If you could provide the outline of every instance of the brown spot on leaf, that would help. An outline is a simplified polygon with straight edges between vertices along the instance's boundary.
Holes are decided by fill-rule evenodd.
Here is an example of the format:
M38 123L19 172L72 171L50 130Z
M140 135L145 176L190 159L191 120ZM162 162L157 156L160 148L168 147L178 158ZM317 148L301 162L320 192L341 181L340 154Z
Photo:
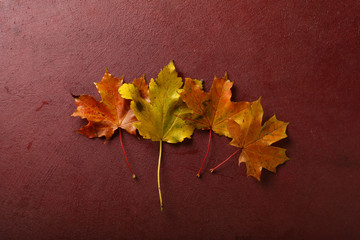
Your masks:
M143 110L143 106L140 102L136 102L136 107L139 112L141 112Z

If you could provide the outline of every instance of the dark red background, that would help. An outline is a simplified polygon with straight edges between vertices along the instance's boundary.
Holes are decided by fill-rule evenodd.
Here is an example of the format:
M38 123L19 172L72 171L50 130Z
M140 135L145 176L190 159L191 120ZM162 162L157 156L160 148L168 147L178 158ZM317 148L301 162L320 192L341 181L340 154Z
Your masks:
M89 1L17 1L5 0L0 2L0 131L0 239L347 239L359 239L360 193L359 173L360 111L360 2L356 1L202 1ZM276 175L264 170L261 183L247 177L244 166L237 167L236 159L212 176L208 171L235 150L225 137L214 136L203 179L197 179L195 175L206 150L208 132L196 131L192 139L176 145L165 144L161 174L165 212L160 213L156 181L158 143L123 134L130 162L139 180L133 181L124 162L117 133L105 146L102 139L91 140L73 131L87 122L69 115L76 109L71 94L91 94L99 97L92 82L100 81L106 66L114 76L124 75L127 82L145 73L148 80L172 59L181 75L205 80L205 89L209 89L214 75L222 76L226 70L235 83L233 99L253 101L261 96L266 120L275 113L280 120L291 122L288 129L289 138L277 144L288 149L287 153L291 160L279 168Z

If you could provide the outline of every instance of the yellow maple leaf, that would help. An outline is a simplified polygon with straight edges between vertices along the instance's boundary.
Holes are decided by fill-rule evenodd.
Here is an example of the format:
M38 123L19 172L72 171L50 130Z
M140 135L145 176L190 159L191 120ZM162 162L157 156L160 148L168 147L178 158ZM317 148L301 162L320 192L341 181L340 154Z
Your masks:
M286 130L288 123L276 119L275 115L272 117L262 125L263 109L259 99L251 104L250 108L245 110L240 114L236 115L233 119L229 119L227 124L230 135L232 139L230 145L241 148L223 162L211 170L212 172L232 157L236 152L241 151L239 158L239 166L243 161L246 165L247 169L247 176L251 176L260 181L260 178L263 167L264 168L272 172L276 172L276 167L289 159L286 155L286 149L278 147L270 146L273 143L287 137Z
M182 80L178 75L175 69L174 63L172 61L162 69L155 80L151 79L149 86L149 95L150 103L142 97L137 87L133 84L124 84L118 89L123 98L132 100L130 106L138 120L134 125L145 139L149 139L160 142L160 147L158 169L158 186L161 209L163 212L163 206L160 187L160 180L159 178L162 148L162 142L174 143L181 142L186 138L190 138L194 130L194 126L186 124L186 122L177 116L182 114L189 113L190 111L181 99L178 93L183 84Z

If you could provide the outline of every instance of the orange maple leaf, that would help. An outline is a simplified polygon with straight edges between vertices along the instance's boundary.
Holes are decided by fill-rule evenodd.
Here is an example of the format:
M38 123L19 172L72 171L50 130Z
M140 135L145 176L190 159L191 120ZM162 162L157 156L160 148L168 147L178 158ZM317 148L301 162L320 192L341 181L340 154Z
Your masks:
M136 135L136 129L133 125L137 120L133 112L130 108L130 100L122 98L118 91L119 87L121 87L123 83L123 78L117 78L113 76L106 70L101 82L95 83L102 100L98 102L93 96L87 95L75 96L75 102L77 106L76 110L71 116L77 116L88 120L88 124L80 128L77 132L81 133L89 138L101 137L105 136L105 143L114 133L119 127L120 140L128 167L135 178L133 173L128 163L122 141L121 132L120 127L131 134ZM134 85L136 85L144 98L147 98L148 90L148 86L143 77L133 80Z
M250 109L245 110L234 118L229 120L227 124L230 135L232 139L230 145L241 148L229 157L231 157L237 152L241 150L241 153L239 157L239 166L243 161L246 165L247 169L247 176L252 176L260 181L260 178L263 167L264 168L272 172L276 172L276 167L289 159L286 155L286 149L270 146L273 143L287 137L286 132L285 134L288 123L277 120L275 115L272 117L261 126L263 115L263 110L259 99L251 104ZM229 158L211 170L213 171L227 161Z
M229 81L226 72L224 77L220 78L215 77L209 92L203 92L202 81L195 79L186 78L184 87L180 94L183 100L192 111L192 113L183 114L180 117L187 121L189 124L193 124L197 129L205 130L209 130L209 139L207 152L197 175L200 178L201 171L208 153L211 140L211 132L213 131L220 135L230 136L227 126L228 119L233 117L243 110L249 108L250 104L249 102L232 102L231 99L232 94L231 89L233 82Z

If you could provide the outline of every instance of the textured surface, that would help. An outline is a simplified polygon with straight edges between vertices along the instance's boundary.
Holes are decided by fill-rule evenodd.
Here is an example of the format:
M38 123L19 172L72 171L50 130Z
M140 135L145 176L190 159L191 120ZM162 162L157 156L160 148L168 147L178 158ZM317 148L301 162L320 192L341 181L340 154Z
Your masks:
M359 1L255 1L207 1L205 5L195 1L84 1L37 1L1 0L0 8L0 239L271 239L359 239L360 233L358 226L360 211L359 143L360 35ZM123 137L132 167L139 179L134 182L125 164L117 133L105 146L102 139L90 140L74 131L86 122L69 116L76 108L72 95L87 94L98 96L92 82L100 81L106 67L117 77L125 76L125 82L129 82L145 73L148 80L173 58L178 71L183 76L207 80L204 89L208 91L214 75L223 76L225 69L234 83L234 100L254 101L261 95L266 120L275 113L280 120L289 121L288 139L276 145L287 148L290 160L274 174L264 171L262 182L246 177L245 167L236 167L236 159L216 174L205 173L200 181L195 176L205 152L208 132L197 131L192 140L176 145L165 144L161 179L166 212L160 214L156 184L156 171L158 144L124 133ZM235 150L226 138L214 135L206 172Z

